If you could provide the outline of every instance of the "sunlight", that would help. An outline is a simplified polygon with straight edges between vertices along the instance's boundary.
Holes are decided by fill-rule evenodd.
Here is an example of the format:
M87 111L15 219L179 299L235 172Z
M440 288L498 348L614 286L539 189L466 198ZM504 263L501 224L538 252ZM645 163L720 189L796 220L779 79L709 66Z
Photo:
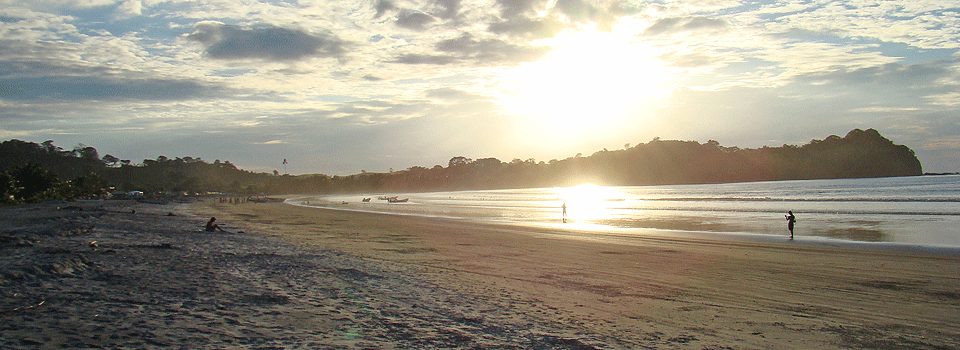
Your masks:
M555 48L547 57L540 61L523 64L503 72L501 80L508 92L497 101L512 115L521 117L517 127L523 130L537 130L537 133L563 137L601 132L619 125L647 103L669 94L673 90L668 84L671 78L670 70L656 58L660 53L653 47L636 39L632 33L603 32L590 29L581 32L564 34L552 39L544 40L544 44Z
M624 200L624 194L612 188L608 187L587 184L572 187L562 188L557 188L560 198L567 207L567 219L574 222L594 221L614 217L612 210L616 203Z

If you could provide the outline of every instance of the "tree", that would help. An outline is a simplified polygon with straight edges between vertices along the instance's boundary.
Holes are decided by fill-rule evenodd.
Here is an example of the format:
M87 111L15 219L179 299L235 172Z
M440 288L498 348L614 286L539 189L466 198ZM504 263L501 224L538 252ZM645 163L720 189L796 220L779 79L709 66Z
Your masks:
M450 159L448 165L449 168L466 165L470 163L472 160L463 156L458 156Z
M54 141L50 140L48 140L42 143L42 145L44 150L49 154L58 154L63 149L54 145Z
M46 170L35 164L30 163L15 171L12 175L18 189L15 194L17 200L31 202L43 200L45 193L54 188L58 181L58 177L50 171Z
M120 162L120 159L112 155L108 154L102 157L102 162L111 166L116 166L117 163Z
M17 202L16 194L20 191L15 180L9 173L5 172L0 172L0 204L13 204Z
M80 143L73 151L79 158L90 161L99 161L100 158L96 149L92 147L86 146Z

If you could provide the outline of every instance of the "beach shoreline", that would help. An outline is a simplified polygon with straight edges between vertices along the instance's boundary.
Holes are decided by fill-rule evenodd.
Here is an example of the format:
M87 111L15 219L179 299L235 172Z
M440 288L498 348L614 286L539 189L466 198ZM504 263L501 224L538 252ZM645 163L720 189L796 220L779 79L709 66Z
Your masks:
M789 233L775 234L760 234L745 232L714 232L659 228L626 228L596 224L581 225L572 221L548 223L540 222L526 222L506 220L488 220L462 217L399 212L387 212L360 208L339 206L329 201L322 205L316 204L308 205L300 203L298 195L285 199L284 204L306 208L379 215L393 215L402 217L435 219L457 221L473 222L483 225L515 226L522 231L531 229L538 230L548 230L554 232L576 232L601 238L608 236L622 236L626 238L638 236L642 237L658 236L703 241L726 241L768 244L780 244L789 239ZM960 257L960 247L945 245L876 241L864 241L816 236L797 236L788 243L848 249L861 249L937 255Z
M960 348L960 258L919 252L771 242L729 242L697 238L617 237L601 240L563 230L307 208L279 203L221 203L209 201L182 204L84 203L85 209L55 209L54 205L0 209L5 220L14 224L3 232L3 266L2 346L12 348L69 347L174 347L195 344L198 349L246 346L361 348L482 348L625 349ZM197 232L209 216L216 216L230 233Z

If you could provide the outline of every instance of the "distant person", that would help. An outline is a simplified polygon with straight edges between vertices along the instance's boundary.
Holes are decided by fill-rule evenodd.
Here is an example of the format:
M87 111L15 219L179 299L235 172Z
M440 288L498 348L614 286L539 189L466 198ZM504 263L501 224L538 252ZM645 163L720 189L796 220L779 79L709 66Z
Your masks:
M211 217L211 219L207 222L205 227L205 231L210 232L214 232L218 230L222 232L226 232L219 225L215 223L216 219L215 217Z
M562 209L562 222L565 223L566 223L567 211L567 207L565 202L564 202L561 207Z
M791 235L790 239L793 240L794 238L794 227L796 220L796 218L792 212L793 211L788 211L788 215L785 215L785 219L787 220L789 230Z

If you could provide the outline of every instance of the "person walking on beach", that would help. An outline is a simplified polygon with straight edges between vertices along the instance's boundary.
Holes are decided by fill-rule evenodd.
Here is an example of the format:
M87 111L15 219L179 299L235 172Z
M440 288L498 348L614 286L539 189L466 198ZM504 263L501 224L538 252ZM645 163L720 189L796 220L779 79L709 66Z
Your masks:
M222 232L226 232L219 225L215 223L216 219L215 217L211 217L211 219L206 223L205 230L207 232L214 232L218 230Z
M787 220L788 225L787 225L791 235L790 239L793 240L794 238L794 227L796 220L796 218L792 212L793 211L788 211L788 215L785 215L785 219Z
M562 222L565 223L566 223L567 211L567 207L565 202L564 202L561 207L562 209Z

